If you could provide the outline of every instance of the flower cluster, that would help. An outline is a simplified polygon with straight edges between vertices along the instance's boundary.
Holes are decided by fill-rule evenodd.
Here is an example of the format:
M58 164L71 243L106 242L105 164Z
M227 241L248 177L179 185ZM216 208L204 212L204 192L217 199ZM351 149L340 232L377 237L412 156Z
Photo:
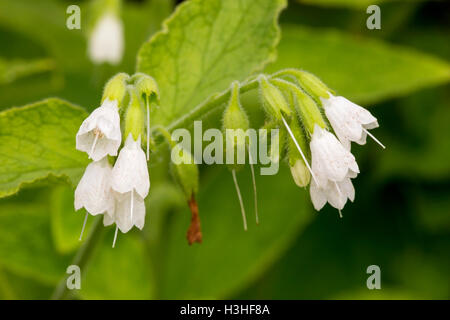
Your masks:
M111 79L106 85L101 106L94 110L82 123L76 137L76 148L87 153L92 161L88 166L75 191L74 209L78 210L84 207L91 215L104 214L104 226L116 223L116 231L113 246L119 229L124 233L128 232L134 225L142 230L145 220L145 209L144 200L149 193L150 183L146 156L141 146L144 135L144 118L143 104L147 101L147 113L149 113L149 99L154 95L158 95L156 84L151 77L141 74L130 77L126 74L120 73ZM121 119L119 110L126 109L123 113L125 118L124 131L121 130ZM146 128L149 133L149 121ZM123 106L125 100L129 104ZM115 164L110 164L115 158Z
M351 141L365 145L367 134L371 137L384 148L384 147L368 130L378 127L377 119L368 111L341 96L337 96L320 80L310 73L295 69L286 69L269 76L261 75L255 79L243 84L241 88L250 87L252 82L256 82L259 89L263 108L267 115L266 128L278 128L280 140L270 142L277 145L275 150L280 150L278 154L271 154L271 159L280 159L285 150L294 181L299 187L306 187L309 183L311 200L316 210L321 210L327 202L338 210L340 215L348 199L353 202L355 195L355 191L351 180L359 174L359 168L350 148ZM239 107L233 112L234 123L240 123L248 126L248 120L243 109ZM245 215L235 176L233 168L233 174L243 214ZM230 110L230 105L226 110L224 116L224 126ZM285 137L289 137L288 142L284 143ZM230 96L235 96L232 88ZM244 216L244 229L246 224ZM227 127L233 126L228 123Z

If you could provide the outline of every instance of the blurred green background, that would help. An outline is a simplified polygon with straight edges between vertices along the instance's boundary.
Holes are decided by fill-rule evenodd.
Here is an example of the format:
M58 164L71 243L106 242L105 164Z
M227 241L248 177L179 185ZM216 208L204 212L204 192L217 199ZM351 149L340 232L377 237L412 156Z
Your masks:
M134 230L126 235L119 234L118 245L111 249L114 228L99 228L91 252L82 262L82 289L69 292L66 298L87 299L181 299L185 298L306 299L450 299L450 111L449 107L450 51L450 6L448 2L418 1L299 0L290 2L280 19L282 38L278 48L278 59L267 67L267 73L286 67L300 67L316 74L339 93L368 108L379 119L380 127L372 132L388 147L384 151L369 139L366 145L352 147L362 172L354 182L356 193L355 203L347 203L341 220L336 211L328 206L316 213L310 204L308 191L296 187L285 164L277 176L257 176L261 224L256 227L253 217L251 178L248 167L238 175L249 218L249 231L243 231L239 208L230 173L222 166L202 166L199 201L204 243L188 247L185 237L190 215L178 188L171 182L163 151L150 166L152 186L147 203L147 220L143 231ZM120 66L93 65L86 56L86 37L82 30L68 30L65 25L67 5L78 3L85 10L87 2L46 0L0 0L0 111L34 102L54 95L91 110L98 106L104 82L116 72L135 72L136 54L143 42L160 29L161 23L173 10L175 3L166 0L124 1L122 15L125 27L126 53ZM73 210L73 189L62 179L50 178L28 186L15 195L0 200L0 299L49 299L80 249L78 238L85 213ZM366 29L367 5L378 3L381 9L381 30ZM366 267L375 264L381 267L381 290L368 290ZM253 122L261 117L253 106L255 97L248 95L244 101ZM91 230L95 219L91 218L87 228Z

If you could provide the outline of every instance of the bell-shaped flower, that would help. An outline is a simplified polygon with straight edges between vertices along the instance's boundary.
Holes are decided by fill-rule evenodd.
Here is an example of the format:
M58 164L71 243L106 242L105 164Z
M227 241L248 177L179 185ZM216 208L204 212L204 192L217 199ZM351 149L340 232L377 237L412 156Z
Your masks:
M105 213L111 214L114 212L115 200L111 188L111 181L112 167L109 163L106 157L98 161L91 162L87 167L84 174L79 183L75 191L75 197L74 204L76 211L84 207L90 214L95 215Z
M322 104L325 110L325 113L341 143L349 150L351 141L355 142L362 145L366 143L366 139L368 132L367 130L378 127L378 123L376 118L371 113L365 109L341 96L334 96L331 93L327 99L321 97ZM374 138L378 143L380 142Z
M145 212L144 198L149 194L150 183L145 153L141 147L141 140L140 135L136 142L130 132L126 140L125 145L121 150L112 171L112 179L111 186L115 193L116 197L116 204L114 216L114 220L121 231L125 233L131 229L134 224L140 229L144 226Z
M90 36L88 46L88 53L92 62L99 64L106 62L116 65L121 61L124 49L124 43L123 26L121 21L115 14L107 12L99 18Z
M321 210L324 205L328 202L334 207L339 210L343 209L346 203L347 199L353 202L355 195L355 191L352 183L350 178L345 178L343 181L337 182L328 181L326 185L322 187L318 187L318 186L314 180L311 181L310 190L311 201L312 201L314 207L317 211Z
M318 187L325 188L329 181L334 182L340 182L347 178L354 178L359 173L359 169L354 157L347 149L346 150L333 134L317 125L315 125L310 144L312 163L312 171L314 174Z
M117 151L121 143L120 118L118 110L118 100L113 100L105 99L101 106L94 110L82 123L76 137L76 148L81 151L87 152L90 158L91 158L95 161L98 161L108 155L115 156L117 155Z

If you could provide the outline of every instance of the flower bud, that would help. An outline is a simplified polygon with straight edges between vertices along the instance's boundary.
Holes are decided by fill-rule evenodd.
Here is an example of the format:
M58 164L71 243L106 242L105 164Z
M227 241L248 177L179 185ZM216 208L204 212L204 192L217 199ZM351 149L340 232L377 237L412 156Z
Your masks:
M226 135L227 145L227 153L232 149L235 160L238 152L246 152L247 148L246 139L246 131L249 127L249 121L247 116L239 101L239 86L238 82L233 82L231 88L231 96L226 109L225 109L222 122L224 131ZM236 161L233 161L232 167L236 169L240 167ZM231 138L231 144L227 143Z
M289 153L289 164L292 176L295 182L299 187L303 187L307 185L310 181L311 176L309 171L300 153L299 152L297 147L292 139L289 139L288 145ZM291 130L297 142L301 149L307 152L307 143L305 135L295 116L291 119L290 126Z
M293 69L290 73L296 78L302 88L313 96L318 97L328 98L329 94L328 93L332 91L317 77L311 73L305 71Z
M327 125L317 104L310 96L295 84L291 82L285 80L279 79L273 79L272 82L276 85L284 90L288 91L293 94L296 99L295 107L306 130L311 134L313 133L315 124L316 124L323 128L327 128Z
M118 73L107 82L104 89L102 99L102 103L106 99L112 100L117 100L119 103L119 109L120 107L120 103L123 99L126 93L127 87L127 82L130 78L129 74L123 73Z
M143 135L144 129L144 115L140 99L135 90L132 86L129 91L130 93L130 101L127 108L125 116L125 129L124 136L127 137L131 133L134 139L134 140L138 140L138 136Z
M258 78L260 87L263 100L263 105L267 113L274 119L281 122L282 116L282 112L288 116L291 114L291 110L283 94L279 89L269 82L265 76L261 76Z
M175 179L182 189L185 196L188 201L197 194L198 190L199 178L198 166L194 163L194 159L191 153L178 145L173 146L178 149L171 152L177 152L179 157L180 161L176 163L171 160L171 165L172 173Z
M132 79L135 80L135 85L136 89L139 93L144 94L151 99L157 103L159 103L159 90L156 82L154 78L143 73L135 73L137 74L133 75Z

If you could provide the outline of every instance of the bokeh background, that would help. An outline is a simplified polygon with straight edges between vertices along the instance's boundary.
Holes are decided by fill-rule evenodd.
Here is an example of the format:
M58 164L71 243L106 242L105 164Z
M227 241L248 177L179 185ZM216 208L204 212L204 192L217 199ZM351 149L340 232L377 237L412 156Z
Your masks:
M356 200L346 206L341 220L336 210L328 206L318 213L313 210L307 191L296 187L285 164L277 176L257 176L261 225L254 224L250 170L246 168L238 176L248 215L249 230L244 233L237 199L230 172L223 166L202 166L199 204L205 242L188 247L185 235L191 216L178 189L171 181L165 152L157 156L150 168L152 187L147 204L147 218L144 230L119 235L117 246L111 249L114 228L99 228L89 241L94 243L81 261L82 289L66 293L66 298L85 299L182 299L186 298L309 299L450 299L450 111L449 107L450 51L450 5L446 1L292 0L281 16L282 39L278 47L278 60L266 67L268 73L284 67L300 67L316 74L339 93L368 108L379 119L380 127L372 132L388 147L384 151L370 139L366 145L352 147L362 171L355 181ZM88 11L87 1L39 0L0 0L0 111L28 104L50 96L57 96L91 110L98 106L104 81L117 72L134 73L137 51L171 13L176 3L166 0L124 1L122 15L125 27L126 53L120 66L94 65L87 59L85 29L69 31L65 25L67 5L79 4L84 12ZM73 210L73 188L61 179L50 178L25 187L17 194L0 200L0 299L49 299L72 262L88 240L77 241L85 213ZM377 3L381 9L381 30L368 30L366 7ZM381 269L381 290L367 290L368 265L378 265ZM253 124L258 124L262 116L255 106L256 97L250 94L243 99ZM87 234L93 229L94 219L89 219Z

